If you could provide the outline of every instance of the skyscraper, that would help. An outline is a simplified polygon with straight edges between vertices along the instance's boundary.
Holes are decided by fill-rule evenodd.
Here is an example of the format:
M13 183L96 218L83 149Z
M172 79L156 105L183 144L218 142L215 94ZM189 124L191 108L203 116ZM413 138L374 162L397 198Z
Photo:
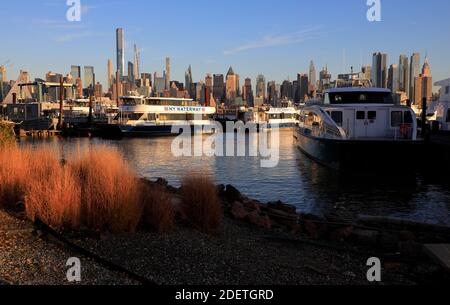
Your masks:
M292 82L286 80L282 82L281 89L281 98L284 99L291 99L292 97Z
M254 103L254 98L253 94L252 83L250 78L246 78L244 82L243 95L244 98L247 103L248 106L252 107Z
M393 64L391 65L390 65L388 73L388 88L392 91L390 92L395 93L399 91L399 76L398 78L399 72L398 66L397 64Z
M0 66L0 72L2 76L3 81L6 82L7 80L7 71L5 66Z
M214 74L213 77L213 95L214 99L218 102L223 102L224 100L225 92L224 75L222 74Z
M87 95L90 95L94 93L95 85L95 78L94 67L90 66L85 66L84 69L84 88L87 89Z
M316 89L316 79L317 81L316 74L316 69L313 61L311 59L309 70L309 91L315 91Z
M72 83L75 84L77 78L81 78L81 67L76 65L72 65L70 74L72 77Z
M134 79L137 80L140 78L140 55L137 48L136 43L134 46L134 62L133 60L134 66Z
M108 59L107 68L108 86L108 90L111 89L114 83L114 76L113 65L113 61L110 59Z
M430 70L430 66L427 58L425 58L425 62L422 69L422 74L421 74L415 78L414 87L414 97L413 101L420 109L422 105L422 99L425 98L430 103L432 96L432 86L433 86L431 73Z
M410 90L409 94L410 96L410 100L415 100L416 95L415 90L415 78L419 76L420 74L420 54L418 53L414 53L411 57L410 66Z
M366 66L362 66L361 71L363 74L365 79L367 80L371 80L372 67L369 65L364 65Z
M166 71L165 69L166 84L166 88L167 90L170 89L171 73L171 62L169 57L166 57L165 61Z
M208 73L205 77L205 89L206 87L210 95L211 94L213 93L213 79L212 75Z
M371 79L372 77L372 85L377 88L387 88L388 69L387 68L388 55L384 53L374 53L373 55L372 74Z
M257 76L256 81L256 96L257 98L261 98L261 96L264 100L266 97L266 81L264 75L261 75L261 74Z
M3 102L4 97L6 94L4 92L4 83L6 79L6 67L2 66L0 66L0 102Z
M130 83L134 84L135 82L135 67L133 63L129 61L128 64L128 79Z
M118 28L116 31L116 43L117 63L117 70L119 73L119 78L123 80L125 67L124 45L124 32L122 28Z
M186 88L185 88L191 98L194 96L193 88L192 83L193 83L192 70L191 65L189 65L188 69L185 73L185 84Z
M410 82L410 71L409 60L407 56L405 55L400 55L399 60L399 67L398 65L399 72L398 70L399 75L398 79L399 83L399 91L405 92L407 97L410 98L410 91L411 87Z
M231 104L234 103L238 93L237 90L238 80L232 68L233 67L230 67L227 74L225 91L226 89L226 98L227 102Z

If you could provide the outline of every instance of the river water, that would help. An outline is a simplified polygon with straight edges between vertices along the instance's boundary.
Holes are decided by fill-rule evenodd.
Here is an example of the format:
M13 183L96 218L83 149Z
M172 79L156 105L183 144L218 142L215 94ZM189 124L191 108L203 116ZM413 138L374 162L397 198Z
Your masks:
M450 225L450 184L448 180L418 173L405 177L394 177L389 171L385 174L344 176L322 166L307 158L296 148L292 131L282 131L280 137L280 157L278 166L271 168L261 168L260 157L174 157L171 149L174 138L170 137L111 140L81 138L71 139L51 139L35 142L25 140L24 145L48 145L58 150L64 156L74 151L82 151L98 145L112 146L120 150L128 161L142 177L153 179L160 177L167 179L173 186L179 186L181 178L194 172L203 172L213 177L218 184L231 184L250 197L266 202L279 200L295 205L299 211L319 215L337 214L349 220L360 214L376 216L391 216L437 224Z

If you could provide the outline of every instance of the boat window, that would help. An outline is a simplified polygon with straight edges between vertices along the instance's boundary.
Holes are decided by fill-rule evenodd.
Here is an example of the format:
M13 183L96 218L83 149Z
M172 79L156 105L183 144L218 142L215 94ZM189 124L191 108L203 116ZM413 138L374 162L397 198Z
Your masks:
M390 92L340 92L336 93L329 93L329 98L332 104L360 104L362 103L367 104L394 104L392 96Z
M446 122L450 122L450 109L448 109L447 114Z
M404 123L407 124L411 124L413 123L413 119L412 115L410 111L406 111L404 114Z
M450 86L446 86L445 91L445 93L446 95L450 93Z
M152 113L149 113L148 116L147 115L149 121L155 121L156 119L156 114Z
M365 120L365 111L357 111L356 116L358 121L359 120Z
M143 113L123 113L122 116L125 120L126 119L135 121L140 120L143 115Z
M399 127L403 122L403 115L402 111L392 111L391 114L391 126L394 127Z
M376 120L377 116L377 112L375 111L369 111L368 114L368 119L371 120Z
M342 126L343 122L343 115L342 111L332 111L331 113L331 117L336 124L340 126Z

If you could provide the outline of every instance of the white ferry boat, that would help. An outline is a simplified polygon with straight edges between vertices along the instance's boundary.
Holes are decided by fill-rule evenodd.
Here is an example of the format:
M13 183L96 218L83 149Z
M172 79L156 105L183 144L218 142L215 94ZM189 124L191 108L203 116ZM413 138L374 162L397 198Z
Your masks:
M445 131L450 131L450 77L449 79L443 80L435 83L435 86L441 87L439 100L431 107L432 116L430 120L438 122L440 130Z
M152 97L134 96L124 96L120 98L121 104L116 121L121 131L124 136L149 136L172 135L172 126L197 126L210 127L200 130L205 133L212 132L212 128L216 126L212 118L216 111L215 107L203 107L192 99L176 98ZM195 129L196 132L201 129Z
M253 122L259 126L263 124L267 124L267 128L270 129L276 128L283 129L294 128L298 123L297 119L297 115L298 111L294 107L278 108L272 108L272 107L268 109L264 108L254 108L247 120Z
M420 157L415 153L422 147L423 141L417 139L417 122L413 110L405 106L395 105L390 91L385 89L348 87L350 88L334 88L325 92L322 103L301 107L299 115L299 125L295 134L299 147L306 155L319 162L335 169L341 169L354 167L366 170L375 170L381 167L392 166L391 171L401 170L402 166L413 167L410 162Z

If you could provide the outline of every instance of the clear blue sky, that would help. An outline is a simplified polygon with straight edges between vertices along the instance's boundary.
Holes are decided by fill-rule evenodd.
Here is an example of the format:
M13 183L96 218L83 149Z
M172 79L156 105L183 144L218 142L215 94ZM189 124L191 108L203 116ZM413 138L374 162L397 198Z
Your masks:
M125 29L126 61L133 58L132 47L135 42L141 50L141 72L163 71L164 67L164 56L172 57L172 78L184 81L184 72L191 63L195 80L199 81L207 73L226 73L230 65L243 78L250 77L254 80L257 74L263 73L267 80L281 81L289 76L292 80L298 72L306 72L311 58L316 64L317 71L327 64L333 76L344 71L344 57L348 72L352 65L358 70L362 63L371 63L371 54L375 51L388 52L390 63L398 63L398 54L419 51L423 57L428 51L434 80L450 77L450 0L382 0L382 22L367 22L366 15L368 8L365 0L230 0L224 1L206 0L82 0L82 22L71 23L66 20L67 0L39 0L9 1L3 0L0 6L0 19L3 23L0 48L0 65L8 60L14 65L8 69L9 78L15 78L20 68L29 71L33 77L42 77L49 71L67 74L72 64L95 66L97 79L105 83L107 58L115 59L115 28L120 27Z

